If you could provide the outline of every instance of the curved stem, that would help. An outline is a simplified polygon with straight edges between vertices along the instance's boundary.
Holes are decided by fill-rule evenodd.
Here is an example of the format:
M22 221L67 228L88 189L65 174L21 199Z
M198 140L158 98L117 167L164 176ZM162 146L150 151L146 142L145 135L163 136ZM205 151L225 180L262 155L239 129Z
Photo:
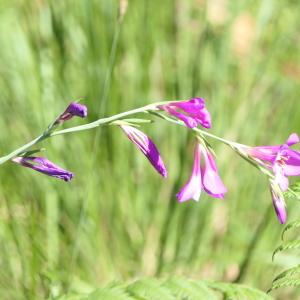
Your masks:
M44 133L28 143L17 149L7 155L0 158L0 164L2 164L26 151L26 150L35 145L43 140L47 139L47 138L68 133L86 130L94 128L111 122L125 117L131 115L139 113L146 112L149 110L155 110L157 105L163 104L167 102L161 102L159 103L151 104L135 109L125 112L120 113L110 117L99 119L93 122L83 125L77 126L62 130L56 131L51 132L52 127L50 126Z

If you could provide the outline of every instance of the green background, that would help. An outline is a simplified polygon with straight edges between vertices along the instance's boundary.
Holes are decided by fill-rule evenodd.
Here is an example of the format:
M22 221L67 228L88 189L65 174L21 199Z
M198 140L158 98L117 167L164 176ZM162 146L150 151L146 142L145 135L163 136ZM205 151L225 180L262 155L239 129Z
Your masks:
M251 145L280 144L293 132L300 132L300 51L300 1L284 0L239 1L213 0L129 0L127 11L118 17L119 6L127 1L105 0L76 0L50 1L0 0L0 156L6 154L37 136L74 99L83 98L89 110L88 119L72 119L64 127L73 126L158 101L186 99L196 96L205 98L213 119L212 133L231 140ZM117 127L109 127L56 137L41 144L47 149L44 154L52 161L76 174L72 183L66 183L8 162L0 167L0 299L41 299L60 295L67 291L87 292L114 280L127 280L139 277L181 275L193 278L240 282L265 290L269 288L272 280L279 271L299 262L297 253L288 252L271 261L271 253L280 243L282 228L273 212L267 178L225 146L212 141L221 175L228 189L225 200L214 199L202 193L200 202L177 203L175 195L191 173L194 139L187 129L158 120L154 124L143 125L143 129L156 143L168 168L169 178L161 179L144 157ZM297 219L299 209L296 200L287 200L289 220ZM283 299L289 291L280 291L276 294Z

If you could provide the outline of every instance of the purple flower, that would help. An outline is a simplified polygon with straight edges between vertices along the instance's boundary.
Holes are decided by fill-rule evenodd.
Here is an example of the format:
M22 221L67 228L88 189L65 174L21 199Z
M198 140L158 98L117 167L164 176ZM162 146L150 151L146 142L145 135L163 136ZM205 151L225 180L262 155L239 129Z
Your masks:
M151 139L141 131L137 129L134 127L127 125L119 125L128 137L141 151L147 158L152 165L157 171L160 174L164 177L167 177L167 171L159 152L157 148Z
M270 189L272 197L273 205L278 219L281 224L283 224L286 222L287 216L285 207L285 203L283 195L281 189L276 183L277 182L270 181Z
M280 186L282 191L285 191L288 187L288 176L300 176L300 152L292 149L289 147L295 144L299 143L300 140L297 134L293 133L289 137L286 142L282 145L268 146L246 147L247 154L259 161L259 163L270 170L272 170L275 176L275 182Z
M57 166L47 159L43 157L17 157L13 159L12 160L12 161L25 167L27 167L47 175L61 179L65 181L69 181L73 178L74 174Z
M187 182L182 188L176 196L181 203L190 199L199 200L202 189L206 191L210 196L217 198L224 198L224 195L227 191L219 175L215 160L213 156L206 147L198 143L197 143L194 154L194 164L192 174ZM202 165L201 156L203 153L204 161Z
M218 198L224 198L224 194L228 191L227 190L222 181L218 173L218 171L216 163L214 158L211 152L210 152L203 146L201 146L203 151L203 154L205 162L205 167L201 169L202 177L202 184L204 189L207 193L213 197Z
M181 120L185 123L187 127L192 128L197 127L199 123L202 126L206 128L211 128L211 118L210 114L206 108L204 99L200 98L193 98L187 101L180 101L158 106L158 108L164 110L170 114L170 115L175 117Z
M64 112L59 116L55 123L62 123L70 119L75 116L82 117L80 118L85 118L87 115L87 108L85 105L75 102L71 102Z
M194 153L194 163L191 177L189 179L176 196L177 196L179 202L183 202L192 199L198 202L201 194L202 187L201 168L200 166L201 154L200 144L197 143Z

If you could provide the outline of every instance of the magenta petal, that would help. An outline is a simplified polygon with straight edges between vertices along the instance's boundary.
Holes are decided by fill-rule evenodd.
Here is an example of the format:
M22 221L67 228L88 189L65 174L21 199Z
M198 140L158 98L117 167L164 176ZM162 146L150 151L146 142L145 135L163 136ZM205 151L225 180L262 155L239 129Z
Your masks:
M286 150L285 157L285 163L283 167L284 170L284 174L287 176L299 176L300 174L300 153L297 151L289 149L290 150Z
M224 198L224 194L228 191L227 190L220 177L218 173L218 171L213 155L205 149L206 148L202 146L201 145L204 156L205 162L205 166L202 170L202 184L205 191L210 195L216 198Z
M176 196L179 202L183 202L192 199L196 201L198 201L200 197L201 193L202 186L201 183L201 172L200 168L201 150L198 143L195 148L194 157L194 161L193 168L191 176L184 186L181 189Z
M174 116L183 121L187 127L192 128L197 127L198 124L195 118L190 117L182 113L176 111L176 110L171 107L167 107L166 110L167 112L173 116Z
M295 133L294 133L290 135L287 140L286 143L289 146L291 146L295 144L299 143L300 139L298 135Z
M204 99L200 98L192 98L192 99L188 101L184 101L171 103L170 104L175 107L179 108L185 112L189 114L196 114L205 107L205 103Z
M257 159L271 163L273 163L275 160L278 152L280 148L280 146L259 146L257 147L249 147L247 151L249 155Z
M200 98L194 98L187 101L172 102L168 104L164 105L159 105L158 108L164 110L170 114L170 115L175 117L183 121L188 128L193 128L200 124L201 125L206 128L211 128L211 117L209 112L206 108L204 99Z
M145 134L141 131L131 126L127 125L122 125L120 126L128 137L141 151L147 158L152 165L157 171L158 173L164 177L167 177L167 171L159 152L157 148L151 139Z
M208 129L211 128L211 116L209 112L206 108L204 108L200 111L199 111L198 115L195 116L195 118L199 124L201 124L203 127Z

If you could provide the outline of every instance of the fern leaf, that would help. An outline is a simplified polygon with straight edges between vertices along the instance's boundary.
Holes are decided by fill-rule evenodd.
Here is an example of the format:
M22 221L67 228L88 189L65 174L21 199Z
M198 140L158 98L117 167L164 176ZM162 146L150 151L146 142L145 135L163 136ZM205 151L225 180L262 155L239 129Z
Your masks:
M166 281L163 285L165 287L179 300L194 300L209 299L213 300L218 299L216 295L213 292L208 286L201 282L192 281L187 279L181 278L171 278Z
M294 228L300 227L300 220L295 220L297 221L294 221L288 224L284 229L281 236L283 241L284 237L284 236L286 232L287 231Z
M300 286L300 278L283 278L279 280L278 280L272 284L272 286L268 291L268 293L272 291L273 290L284 287L293 287Z
M299 273L300 273L300 265L298 265L294 267L286 270L278 275L273 281L273 283L276 281L281 279L285 277L289 277L289 278Z
M131 284L127 287L127 292L131 295L135 297L140 300L176 300L176 299L169 290L162 286L160 282L158 280L154 279L143 279L135 282Z
M290 249L296 249L300 247L300 240L294 240L292 241L291 241L284 243L278 247L277 247L273 253L272 258L273 261L275 256L278 252L279 252Z
M237 284L227 283L211 282L207 282L210 287L221 292L224 296L226 300L237 300L235 299L244 300L269 300L273 299L270 296L263 292L248 286Z
M260 291L250 287L238 284L211 282L200 280L192 280L185 278L175 277L163 281L153 278L137 280L130 284L126 283L113 282L103 288L100 288L88 295L79 296L75 295L65 295L58 299L62 300L203 300L216 300L224 297L227 300L268 300L272 299L270 296ZM291 284L291 279L288 283L281 280L281 285L300 285L300 278L298 281L294 280ZM277 288L279 279L273 284L272 289Z
M123 289L118 287L114 287L110 288L106 287L104 288L100 288L95 291L85 298L82 298L82 300L135 300L134 298L130 297L126 291L126 290Z

